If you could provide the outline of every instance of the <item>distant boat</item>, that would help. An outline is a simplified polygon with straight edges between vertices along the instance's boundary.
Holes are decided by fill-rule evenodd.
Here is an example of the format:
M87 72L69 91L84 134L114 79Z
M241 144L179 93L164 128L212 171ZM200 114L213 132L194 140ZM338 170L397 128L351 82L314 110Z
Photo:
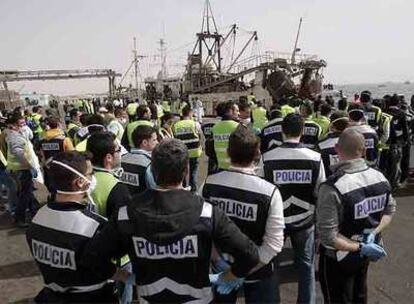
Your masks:
M407 85L411 84L411 82L407 80L407 81L404 82L405 85Z
M379 87L377 88L382 88L387 86L385 84L381 84L377 86Z

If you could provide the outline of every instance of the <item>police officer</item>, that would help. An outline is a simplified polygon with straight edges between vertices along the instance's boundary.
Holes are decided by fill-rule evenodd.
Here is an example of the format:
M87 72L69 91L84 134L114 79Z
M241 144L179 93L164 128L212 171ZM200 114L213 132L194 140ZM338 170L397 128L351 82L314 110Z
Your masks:
M407 123L407 129L408 137L407 142L403 145L402 149L401 166L401 176L400 180L401 186L405 184L409 176L410 166L411 143L411 126L413 122L414 118L413 119L414 115L409 111L408 106L405 102L401 102L400 107L401 111L405 114Z
M321 138L322 138L328 134L329 130L330 121L329 117L332 111L332 106L327 103L322 103L319 107L319 111L313 119L313 121L317 123L321 128Z
M252 111L251 106L245 101L243 101L238 103L239 111L239 122L246 126L247 126L253 129L252 118Z
M217 157L214 148L214 140L212 132L212 128L213 128L217 121L221 120L225 114L224 112L225 104L226 103L222 102L217 105L215 109L216 113L216 118L212 120L207 122L205 121L201 126L205 140L205 153L208 158L208 174L211 174L217 171L218 169Z
M227 153L228 144L228 140L232 132L236 129L238 125L239 111L238 105L231 101L226 102L223 110L224 114L222 120L216 123L212 129L213 138L214 142L214 152L216 156L218 165L218 169L227 169L230 165L230 160Z
M335 147L338 141L340 135L349 125L349 119L347 113L343 111L336 111L331 116L332 121L329 127L330 131L325 138L321 140L318 144L318 150L321 154L325 170L326 175L328 178L332 173L330 168L339 161Z
M124 132L124 128L123 123L125 124L126 122L126 118L124 118L124 110L120 108L114 108L113 104L109 103L106 106L107 110L108 108L108 113L106 117L107 121L107 130L113 133L116 137L119 142L121 141Z
M285 234L290 237L293 248L295 259L295 263L299 271L298 297L297 303L315 303L314 242L314 214L316 206L316 199L319 186L325 179L325 173L320 154L305 147L300 141L303 133L304 125L303 119L297 114L290 114L284 118L282 125L282 130L285 137L285 140L282 146L267 152L262 156L262 166L265 179L278 186L282 196L284 207L285 226L286 224Z
M385 94L382 104L382 108L383 112L381 114L381 118L377 133L379 140L378 148L379 152L378 166L384 175L386 175L387 165L389 159L390 153L390 147L389 143L391 128L392 115L385 112L385 110L389 105L389 100L391 96Z
M240 229L244 233L259 246L259 254L260 260L265 266L248 276L244 285L245 303L274 303L279 302L278 285L276 275L274 258L281 250L283 246L283 232L284 226L282 198L276 186L257 176L254 171L255 164L260 155L259 140L251 130L241 124L230 136L228 152L231 160L230 169L208 176L200 192L203 198L220 208ZM235 292L226 296L216 295L215 302L236 303L237 293ZM214 268L222 270L223 265L231 264L231 258L222 252L222 258L216 259Z
M132 101L129 103L128 104L126 108L126 111L128 115L130 123L136 119L137 110L138 106L138 100L134 100L136 101Z
M289 105L289 100L284 97L283 97L279 99L278 103L280 106L282 114L282 117L286 117L288 114L295 113L295 108Z
M95 272L80 265L80 259L86 244L91 238L101 230L106 221L104 218L87 210L86 205L82 202L85 195L92 190L92 183L93 172L92 165L85 155L75 152L64 152L55 156L50 166L50 176L55 182L57 193L55 201L50 201L38 211L27 231L27 241L31 252L41 272L45 286L35 298L35 303L117 303L117 298L114 292L113 284L108 280L114 277L116 266L109 261L101 263L99 272Z
M26 218L26 209L30 210L31 215L34 215L38 207L38 203L34 195L34 189L33 178L36 178L38 174L38 169L35 165L34 159L35 155L32 145L23 133L22 129L25 125L25 119L19 112L15 112L8 119L9 128L7 131L6 139L7 145L7 170L14 179L15 179L18 186L17 201L15 212L15 221L18 227L23 228L27 227Z
M42 112L42 106L34 106L32 109L32 114L31 114L29 119L31 120L33 124L33 128L34 140L39 140L43 131L42 125L43 121Z
M171 139L163 142L153 150L152 169L159 189L148 190L134 197L130 205L121 208L116 216L112 218L104 230L89 243L82 260L83 265L100 271L100 265L113 258L128 253L131 259L138 287L139 302L157 302L180 303L187 302L210 303L213 299L208 275L212 242L220 249L233 255L235 261L230 271L213 277L214 282L221 284L228 278L244 277L259 261L257 248L224 214L221 210L204 201L200 196L184 190L183 181L187 173L189 162L188 150L182 142L176 139Z
M71 139L73 144L75 145L79 142L76 142L76 135L79 130L82 126L81 121L80 123L80 118L82 114L78 109L74 108L75 109L70 110L69 115L70 119L66 129L67 134Z
M156 130L152 127L143 125L137 127L132 134L132 138L134 145L138 148L132 148L130 153L123 155L121 161L123 172L120 180L128 186L131 196L142 192L147 189L154 189L156 186L151 170L151 154L153 150L158 143Z
M283 144L283 138L282 127L281 127L283 119L281 110L277 107L279 106L273 105L270 111L270 120L263 128L260 135L261 141L261 152L262 154L270 150L279 146Z
M402 152L405 147L410 145L409 136L409 132L407 120L405 113L400 109L400 104L399 99L397 95L393 95L390 100L389 105L387 112L392 116L390 134L389 143L390 147L389 152L389 157L386 171L386 175L390 182L393 189L399 187L402 175L403 168L400 166L405 163L402 160ZM408 170L408 168L404 168L404 170Z
M252 111L253 128L256 128L260 130L267 124L268 120L267 115L267 111L264 107L262 101L258 101L257 103L257 107L255 107Z
M366 123L366 118L362 109L357 104L349 105L349 109L348 116L349 114L351 128L356 130L360 132L364 136L365 140L366 148L366 157L367 163L371 166L376 166L378 161L379 153L379 141L378 136L376 131Z
M391 188L386 178L378 171L368 166L363 158L365 153L365 141L363 135L356 130L348 129L341 134L337 146L338 154L340 161L334 168L334 173L326 182L321 185L318 198L317 223L321 241L320 252L319 271L320 281L325 303L367 303L367 272L370 261L376 261L386 255L380 241L380 234L390 222L396 207L395 202L390 193Z
M191 188L191 191L197 191L197 176L199 159L202 153L201 142L202 132L201 127L199 123L193 119L193 111L189 105L182 110L183 115L181 120L176 122L173 126L173 133L175 138L182 140L187 147L189 154L190 159L189 161L190 165L189 176L189 180L188 184Z
M145 125L153 127L154 123L150 121L151 119L151 112L150 108L146 105L139 105L136 111L136 119L138 120L132 121L130 120L126 127L122 138L121 143L128 151L132 148L134 147L132 140L132 133L137 126L141 125Z
M372 127L375 131L378 129L379 121L380 123L381 114L382 110L377 106L372 105L371 91L362 91L360 95L360 100L362 108L363 109L367 124Z
M79 129L77 134L79 138L83 139L75 146L75 150L79 152L83 152L86 151L88 139L92 134L105 131L104 120L102 116L98 114L92 114L87 117L86 123L86 127Z
M304 121L304 127L302 136L301 141L304 146L310 149L316 149L317 145L322 133L322 129L319 124L312 120L313 110L313 106L310 101L305 100L300 106L300 114Z
M175 120L176 120L175 116L169 112L167 112L162 116L161 121L161 126L158 133L159 137L159 141L161 141L164 139L173 138L174 136L172 128L173 125Z
M109 132L100 132L92 135L88 140L87 147L87 151L92 154L92 159L91 159L95 174L96 180L96 186L94 190L91 194L92 199L95 204L97 209L97 213L108 218L112 215L115 210L129 201L129 194L128 187L124 184L119 182L119 178L122 174L119 169L121 168L121 148L113 134Z
M254 108L256 105L256 98L253 92L249 92L251 93L247 96L247 102L251 108Z
M54 190L53 184L49 178L49 172L48 165L52 159L55 155L61 152L68 151L73 151L74 149L72 142L70 138L66 137L63 130L59 128L59 118L55 117L48 117L46 120L46 124L48 128L44 133L43 138L40 142L40 151L42 156L44 175L45 179L45 183L52 197L55 193L55 188Z

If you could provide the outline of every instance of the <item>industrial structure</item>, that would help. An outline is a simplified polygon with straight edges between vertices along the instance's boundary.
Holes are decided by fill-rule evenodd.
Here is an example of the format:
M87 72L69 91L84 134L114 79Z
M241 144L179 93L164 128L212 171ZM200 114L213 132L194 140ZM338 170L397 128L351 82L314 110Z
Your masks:
M122 75L110 69L78 69L76 70L49 70L27 71L22 71L6 70L0 71L0 82L3 85L5 94L5 100L0 100L3 104L0 107L7 108L11 107L15 98L13 98L14 93L8 90L7 82L26 81L30 81L65 80L95 78L107 78L109 86L109 98L115 93L115 78Z

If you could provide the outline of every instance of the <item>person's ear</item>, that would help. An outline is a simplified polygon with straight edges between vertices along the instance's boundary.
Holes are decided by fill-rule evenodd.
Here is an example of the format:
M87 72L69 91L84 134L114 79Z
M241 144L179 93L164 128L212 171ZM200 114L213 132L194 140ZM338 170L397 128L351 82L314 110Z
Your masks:
M260 146L258 145L255 151L254 161L257 162L260 160L261 156Z
M109 163L110 164L112 164L114 158L113 154L107 153L109 154L106 154L104 161L104 166Z
M82 178L78 177L72 181L72 189L84 189L85 186L87 182Z

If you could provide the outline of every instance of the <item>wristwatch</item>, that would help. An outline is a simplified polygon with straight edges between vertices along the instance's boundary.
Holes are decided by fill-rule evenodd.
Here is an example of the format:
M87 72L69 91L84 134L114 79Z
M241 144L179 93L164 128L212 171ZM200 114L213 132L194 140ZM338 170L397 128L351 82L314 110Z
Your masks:
M359 243L358 251L360 252L363 246L363 244L364 243L360 242Z

